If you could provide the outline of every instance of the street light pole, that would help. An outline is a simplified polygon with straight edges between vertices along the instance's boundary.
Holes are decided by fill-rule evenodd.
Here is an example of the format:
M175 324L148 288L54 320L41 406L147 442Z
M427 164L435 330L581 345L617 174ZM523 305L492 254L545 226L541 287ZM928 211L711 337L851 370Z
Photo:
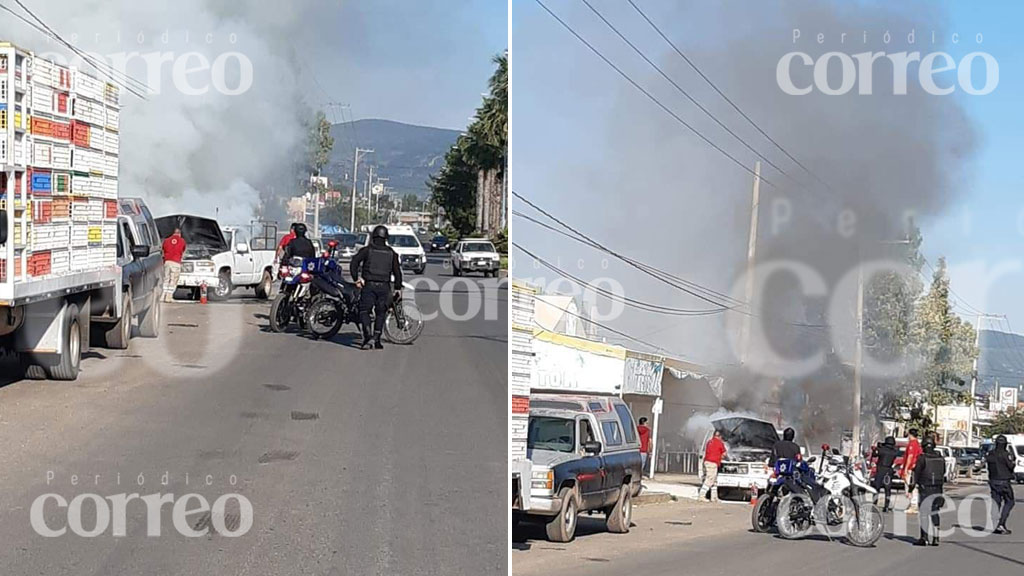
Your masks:
M360 154L371 153L375 151L371 149L362 149L357 147L355 150L351 200L350 233L355 233L355 217L356 195L358 176L358 166Z

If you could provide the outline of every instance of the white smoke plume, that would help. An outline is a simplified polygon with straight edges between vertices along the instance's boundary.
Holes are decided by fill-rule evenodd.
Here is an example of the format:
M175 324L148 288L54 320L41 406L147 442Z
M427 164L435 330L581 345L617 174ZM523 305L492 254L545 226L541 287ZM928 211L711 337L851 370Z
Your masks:
M181 212L212 216L219 211L223 224L244 224L258 213L261 197L296 195L302 191L301 166L306 123L313 113L304 100L305 70L292 47L291 39L299 36L313 6L313 2L229 2L221 0L132 1L122 0L96 2L49 0L45 3L26 2L36 15L80 49L114 63L121 59L128 74L148 84L152 91L144 101L122 89L120 129L120 195L144 197L156 215ZM76 65L75 56L63 46L4 12L0 16L5 38L26 49ZM251 88L238 95L226 93L246 83L245 61L251 64ZM318 18L334 18L340 6L317 6ZM216 58L233 51L241 56L224 58L219 74ZM81 68L94 75L97 71L77 60Z

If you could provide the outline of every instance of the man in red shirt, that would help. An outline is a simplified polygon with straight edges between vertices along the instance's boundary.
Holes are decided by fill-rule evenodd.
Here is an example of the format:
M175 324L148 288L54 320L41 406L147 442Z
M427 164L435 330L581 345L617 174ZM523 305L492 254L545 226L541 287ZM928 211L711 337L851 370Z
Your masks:
M651 444L650 442L651 432L650 428L646 425L647 421L647 417L641 417L637 427L640 443L640 448L642 460L642 474L648 474L647 467L651 451Z
M705 477L699 492L698 501L704 501L705 496L710 489L711 494L711 501L717 503L718 501L717 482L718 470L723 458L727 451L724 442L722 441L720 432L716 430L711 438L705 447L703 466Z
M915 429L909 429L909 440L905 452L902 475L910 498L910 503L905 512L908 514L916 514L918 511L918 500L916 492L916 488L913 484L913 471L917 462L923 451L918 440L918 431Z
M290 229L288 233L282 237L277 248L276 254L276 258L279 262L283 254L284 250L287 246L296 236L295 229L297 223L293 223L290 227Z
M164 278L163 301L167 302L171 302L179 280L181 269L181 261L186 247L186 243L182 236L179 228L175 228L173 234L164 240L162 245L164 264Z

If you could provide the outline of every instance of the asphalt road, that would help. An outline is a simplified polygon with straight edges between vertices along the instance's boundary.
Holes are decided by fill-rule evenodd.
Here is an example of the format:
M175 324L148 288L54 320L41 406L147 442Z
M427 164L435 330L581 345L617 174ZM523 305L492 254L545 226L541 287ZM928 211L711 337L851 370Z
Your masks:
M691 574L706 576L735 576L739 574L856 574L860 576L935 576L981 574L1021 574L1024 567L1024 487L1016 486L1017 506L1011 518L1012 536L989 534L975 538L958 529L937 547L918 548L911 545L918 535L918 517L890 513L884 535L874 548L858 548L817 535L802 540L786 541L773 534L757 534L750 531L750 507L742 504L713 505L690 502L637 507L629 535L607 534L598 515L580 522L581 534L572 544L554 544L543 541L543 528L529 525L515 531L510 559L510 575L521 576L571 572L578 575L593 576L636 574L648 576ZM956 504L968 495L988 493L984 486L959 487L950 492ZM979 503L963 520L972 527L984 526L984 510ZM960 524L955 511L942 515L943 529ZM895 530L894 520L906 518L908 537Z
M206 305L177 303L164 307L164 331L158 340L133 340L130 351L95 350L83 364L83 375L74 383L4 380L0 366L0 542L0 574L94 575L143 574L292 575L497 574L507 571L506 480L507 292L496 279L466 278L446 294L424 289L414 298L427 315L447 304L462 315L471 300L494 313L457 321L440 316L429 321L420 339L412 346L389 346L383 351L361 351L353 346L355 328L347 325L333 341L314 341L298 335L266 332L268 304L245 296ZM176 506L184 493L198 493L211 502L226 494L239 493L252 504L252 528L238 537L226 535L241 530L244 516L236 498L228 505L224 531L193 538L182 535L173 522L172 503L153 515L141 501L127 502L125 536L113 536L113 525L94 538L68 533L48 539L33 530L30 511L37 498L50 492L70 501L80 495L173 494ZM69 512L50 499L41 514L51 529L69 526ZM94 502L84 495L82 528L91 530L98 521ZM451 279L435 258L424 277L439 284ZM192 514L185 528L204 528L203 514ZM160 527L161 536L146 536L150 520ZM185 501L186 509L197 508L197 500Z

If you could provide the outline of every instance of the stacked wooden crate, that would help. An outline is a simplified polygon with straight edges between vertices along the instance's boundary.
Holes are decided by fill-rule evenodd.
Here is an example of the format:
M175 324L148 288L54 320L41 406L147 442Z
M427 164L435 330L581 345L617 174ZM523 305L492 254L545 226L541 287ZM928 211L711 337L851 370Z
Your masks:
M6 55L0 61L0 158L9 168L0 179L0 206L15 210L11 240L14 245L14 262L8 267L6 248L0 246L0 281L6 281L8 272L17 280L35 278L92 270L116 265L119 135L119 92L117 87L81 71L36 57L29 52L19 51L15 63ZM17 65L17 79L12 83L7 69Z

